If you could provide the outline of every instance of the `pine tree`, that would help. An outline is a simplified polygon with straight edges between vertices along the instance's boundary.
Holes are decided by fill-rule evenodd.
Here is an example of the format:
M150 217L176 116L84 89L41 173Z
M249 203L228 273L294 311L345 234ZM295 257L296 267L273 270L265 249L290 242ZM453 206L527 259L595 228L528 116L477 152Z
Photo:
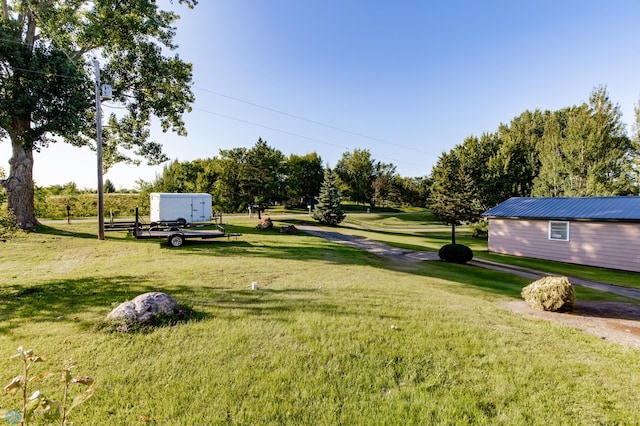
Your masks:
M462 154L464 147L458 146L448 153L443 153L434 167L432 174L433 183L431 187L430 206L433 213L452 227L451 239L452 244L456 244L455 237L455 226L464 222L475 222L483 210L477 195L474 183L470 176L469 169Z
M320 191L318 203L315 207L314 211L313 218L321 223L331 225L336 225L343 221L346 215L344 213L341 207L341 201L340 192L336 183L334 175L330 168L326 167L324 173L324 179Z

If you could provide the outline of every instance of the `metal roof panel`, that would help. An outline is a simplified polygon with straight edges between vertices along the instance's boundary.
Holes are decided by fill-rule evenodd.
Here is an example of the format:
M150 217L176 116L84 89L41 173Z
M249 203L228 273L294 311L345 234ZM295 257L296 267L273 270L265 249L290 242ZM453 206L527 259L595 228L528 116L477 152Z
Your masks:
M631 221L640 221L640 197L634 196L611 196L604 197L512 197L481 215L485 217L497 217L553 219L576 220Z

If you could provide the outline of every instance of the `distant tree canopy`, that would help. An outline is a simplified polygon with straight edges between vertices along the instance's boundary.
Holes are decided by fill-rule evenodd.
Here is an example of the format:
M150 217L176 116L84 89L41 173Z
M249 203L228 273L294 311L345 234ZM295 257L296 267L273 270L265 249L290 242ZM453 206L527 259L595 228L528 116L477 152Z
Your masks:
M280 151L269 146L267 142L260 138L252 148L234 148L220 151L217 157L184 162L174 161L165 166L161 175L152 183L140 182L147 192L202 192L212 194L213 204L223 211L244 211L248 206L279 202L296 207L303 207L320 195L321 186L325 178L325 170L320 156L314 152L303 155L293 154L286 157ZM398 176L394 165L374 161L367 150L355 150L354 153L345 153L339 165L345 170L344 180L335 183L350 194L350 200L373 205L385 203L420 206L425 205L429 188L428 178L405 178Z
M356 149L352 152L345 152L337 163L335 169L335 173L338 177L342 186L342 191L349 199L358 203L374 205L374 183L376 179L377 165L371 156L369 150L363 149L364 150Z
M318 195L318 192L323 182L324 174L321 157L317 153L313 152L302 156L294 154L291 154L286 160L286 192L293 203L307 204Z
M250 205L258 205L280 202L292 205L306 205L309 198L317 196L322 182L322 159L315 153L302 156L293 155L288 158L283 155L281 151L269 146L266 140L259 139L252 148L234 148L220 151L218 157L184 162L174 161L164 167L163 173L145 190L161 192L200 192L212 194L213 204L223 211L243 211Z
M637 129L634 138L628 137L622 122L620 108L612 103L604 87L598 87L592 92L588 103L555 111L526 111L507 124L501 124L496 132L483 135L479 138L472 136L440 157L432 169L431 206L444 221L475 221L480 213L513 196L583 196L636 195L640 194L639 163L640 155ZM637 121L640 113L636 110Z

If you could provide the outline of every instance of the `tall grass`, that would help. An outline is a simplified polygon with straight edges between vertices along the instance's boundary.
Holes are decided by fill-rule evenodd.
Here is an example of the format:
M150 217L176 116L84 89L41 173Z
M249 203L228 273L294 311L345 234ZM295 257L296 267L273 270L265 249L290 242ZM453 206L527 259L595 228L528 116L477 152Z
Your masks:
M176 250L157 240L137 241L123 233L108 234L106 241L97 241L93 224L53 224L0 245L0 298L0 338L2 379L7 382L18 373L9 357L19 344L49 355L49 361L68 356L78 361L78 370L95 378L98 386L95 396L71 415L76 424L100 425L111 424L211 425L218 424L357 424L502 424L506 425L591 424L640 424L640 362L637 352L560 325L522 318L502 308L502 303L516 299L526 281L494 271L437 262L398 265L364 252L305 235L288 235L252 229L257 219L234 218L228 230L243 233L242 238L190 242ZM164 291L201 314L191 322L142 334L107 333L95 327L114 305L148 291ZM11 409L17 402L7 395L0 397L0 409ZM260 290L250 290L256 280Z

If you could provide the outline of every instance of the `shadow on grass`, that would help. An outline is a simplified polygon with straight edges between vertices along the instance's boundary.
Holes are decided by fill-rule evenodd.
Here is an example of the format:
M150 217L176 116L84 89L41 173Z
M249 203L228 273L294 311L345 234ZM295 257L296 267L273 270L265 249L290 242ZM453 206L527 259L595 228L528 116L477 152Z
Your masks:
M153 291L162 291L172 296L183 306L188 306L191 310L190 321L201 321L213 315L224 318L235 319L247 316L255 316L280 321L291 321L290 313L315 311L334 315L339 313L339 307L328 302L316 294L316 289L275 289L241 290L222 287L203 286L199 287L163 285L160 289L143 278L125 275L106 278L86 278L66 280L59 280L28 287L17 285L0 286L0 297L4 302L0 308L0 334L9 334L27 320L32 323L45 322L73 322L86 329L100 330L100 320L86 320L85 314L92 312L91 317L95 319L95 311L99 312L102 319L118 304L132 299L140 294Z
M327 302L325 298L318 294L316 289L302 289L298 288L276 289L261 288L256 290L240 290L221 287L204 287L203 291L207 294L205 299L195 300L196 304L204 306L215 311L214 315L219 318L236 319L249 316L272 320L288 322L295 321L291 314L298 312L306 315L313 312L335 315L339 314L341 310L338 305Z
M264 244L255 245L244 241L220 241L216 242L208 241L188 241L181 248L171 248L168 244L162 246L169 250L178 250L177 256L190 256L197 255L211 257L241 256L245 258L294 260L299 261L319 261L337 264L366 265L370 266L378 264L382 267L383 259L371 253L344 245L318 239L311 242L305 246L299 243L293 244L286 244L280 243L268 245Z
M94 310L103 310L105 315L118 304L132 299L139 294L152 291L158 291L157 287L138 277L122 275L105 278L95 278L89 277L77 279L59 280L28 287L21 285L8 285L0 287L0 297L3 301L0 311L0 317L3 321L0 326L0 333L8 333L12 327L10 319L28 319L33 322L62 320L82 322L82 318L77 317L83 312Z
M332 242L303 233L296 236L279 233L279 227L269 230L258 230L250 226L227 226L228 232L241 233L250 241L243 240L243 236L208 240L192 239L180 248L172 248L163 240L147 242L162 245L164 249L173 251L178 258L185 256L221 257L228 256L241 256L245 258L327 262L338 265L361 265L412 274L428 278L435 278L450 282L458 288L474 289L490 294L520 299L520 291L530 280L502 272L466 265L460 265L436 261L425 261L413 263L400 262L359 249ZM17 316L31 318L37 321L54 319L61 315L104 306L107 313L112 303L128 300L143 292L158 290L139 278L124 276L115 276L110 278L65 280L33 287L21 288L9 286L0 289L0 297L7 301L0 309L0 315L4 318ZM231 306L247 307L261 315L279 309L295 309L295 306L278 305L274 300L267 303L269 293L265 290L261 296L250 291L238 294L235 301L229 302L226 293L212 293L213 300L226 300ZM200 290L169 288L190 298L197 297ZM44 226L45 232L68 236L66 232ZM260 238L256 244L249 236L254 235L269 236L267 244ZM305 221L286 221L297 223L310 223ZM379 231L392 236L393 232ZM122 240L132 243L132 239ZM305 303L303 299L295 303Z
M33 229L29 231L37 234L52 235L64 237L86 238L91 239L97 239L97 234L88 233L84 232L77 232L66 230L60 229L53 227L45 225L39 225Z
M519 299L521 299L520 293L523 287L529 284L532 280L507 273L464 264L459 264L441 261L427 261L423 263L425 267L415 273L422 275L452 281L464 286L477 289L487 293Z

